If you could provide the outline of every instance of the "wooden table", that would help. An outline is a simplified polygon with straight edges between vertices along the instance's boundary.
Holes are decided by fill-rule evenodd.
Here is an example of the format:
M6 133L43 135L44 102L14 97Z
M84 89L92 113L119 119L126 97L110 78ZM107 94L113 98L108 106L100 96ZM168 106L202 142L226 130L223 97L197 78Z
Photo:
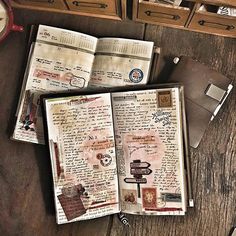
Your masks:
M189 210L185 217L170 217L128 216L131 227L124 227L119 221L116 216L112 216L83 222L78 222L60 226L55 223L55 214L52 187L52 180L49 157L44 146L16 142L9 139L20 91L24 69L25 52L27 41L27 32L23 33L11 33L8 37L0 46L0 160L0 235L46 236L63 235L110 235L114 236L119 235L148 235L163 236L167 235L196 236L227 236L230 229L236 222L236 95L235 88L217 117L209 126L200 145L197 149L190 149L191 155L191 162L195 207ZM159 81L163 81L169 74L172 66L171 61L174 56L185 55L195 58L224 74L234 81L234 86L236 79L236 39L232 39L150 25L138 24L130 21L118 22L91 18L39 12L31 12L27 10L16 10L16 22L23 24L28 30L30 25L39 23L71 29L97 36L115 36L149 40L154 41L156 45L162 47L161 70Z

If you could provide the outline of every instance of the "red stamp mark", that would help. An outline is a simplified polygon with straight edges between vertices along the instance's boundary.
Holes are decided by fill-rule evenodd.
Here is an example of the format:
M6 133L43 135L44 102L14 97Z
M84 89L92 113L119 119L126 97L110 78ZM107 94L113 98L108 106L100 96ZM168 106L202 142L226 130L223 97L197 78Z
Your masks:
M157 208L157 193L156 188L142 188L142 200L143 208Z

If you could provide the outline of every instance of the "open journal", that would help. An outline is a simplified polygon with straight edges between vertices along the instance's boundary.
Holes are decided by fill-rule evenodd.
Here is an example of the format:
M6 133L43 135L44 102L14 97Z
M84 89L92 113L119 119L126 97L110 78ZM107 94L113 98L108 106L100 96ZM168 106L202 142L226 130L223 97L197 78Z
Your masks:
M177 85L169 87L160 87L134 88L127 88L121 91L93 93L80 92L80 95L52 95L41 98L44 106L45 122L47 129L53 177L57 224L61 224L75 221L95 218L120 212L135 214L166 215L184 215L187 207L187 186L185 182L184 135L185 121L184 117L182 87Z
M88 35L76 32L58 28L40 25L38 29L36 40L32 45L24 78L21 95L16 115L17 119L15 129L12 138L18 140L44 144L44 138L41 111L39 104L39 95L44 93L68 90L76 90L86 88L88 85L93 86L109 87L142 84L147 84L153 53L153 42L116 38L98 38Z

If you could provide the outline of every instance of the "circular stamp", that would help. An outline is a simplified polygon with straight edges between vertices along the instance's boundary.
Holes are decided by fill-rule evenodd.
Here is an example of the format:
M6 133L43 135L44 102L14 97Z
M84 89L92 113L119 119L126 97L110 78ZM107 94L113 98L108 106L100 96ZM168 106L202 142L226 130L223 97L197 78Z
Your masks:
M110 165L112 161L112 157L110 155L106 154L104 154L102 158L100 160L101 165L105 167Z
M137 68L134 69L132 69L129 74L129 78L132 82L137 83L141 82L144 76L143 72L141 72L143 71Z

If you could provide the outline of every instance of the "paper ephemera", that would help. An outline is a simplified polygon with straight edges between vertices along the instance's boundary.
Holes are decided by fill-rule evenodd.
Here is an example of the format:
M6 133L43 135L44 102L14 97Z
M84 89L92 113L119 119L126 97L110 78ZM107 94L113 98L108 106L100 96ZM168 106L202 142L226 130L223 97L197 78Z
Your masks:
M140 214L177 214L184 214L186 209L185 202L184 178L182 175L183 167L182 156L183 158L182 141L182 135L179 131L181 127L179 97L179 93L177 89L160 89L158 90L153 90L117 93L112 93L116 144L117 158L119 170L119 183L121 195L120 201L122 211L127 213Z
M39 26L39 28L36 42L33 49L32 55L29 59L28 71L26 71L25 78L25 86L23 86L22 91L21 102L19 106L17 120L13 138L23 141L44 144L44 138L43 125L39 101L39 96L44 93L80 89L87 87L93 62L97 39L94 37L78 33L46 26Z

